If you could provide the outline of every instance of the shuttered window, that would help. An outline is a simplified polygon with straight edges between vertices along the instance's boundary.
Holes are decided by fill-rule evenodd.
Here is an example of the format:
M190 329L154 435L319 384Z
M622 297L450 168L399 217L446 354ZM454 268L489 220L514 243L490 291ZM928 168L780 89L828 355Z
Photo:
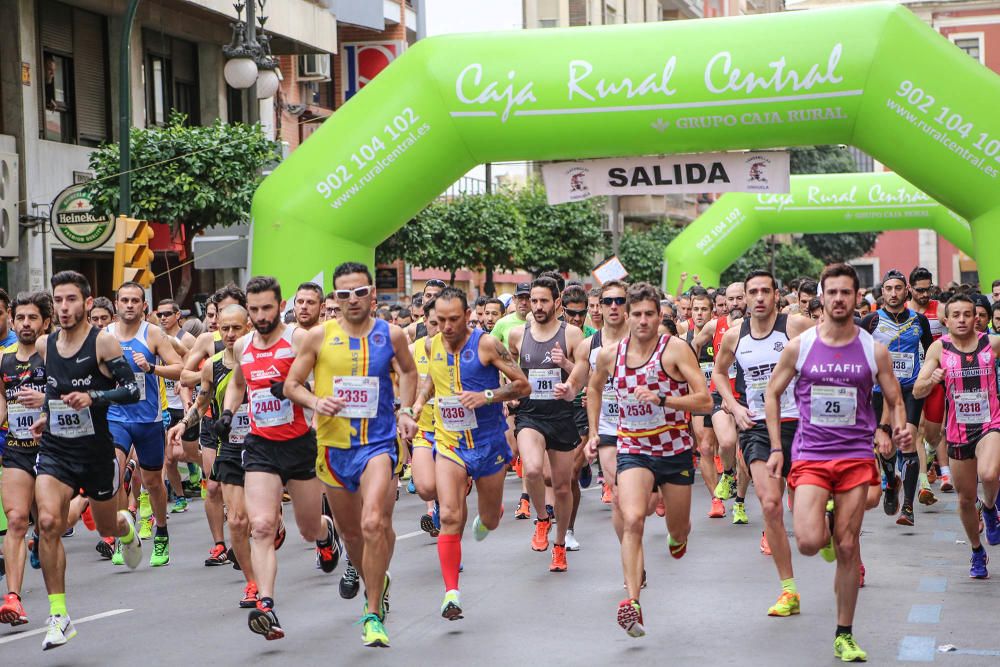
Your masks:
M147 108L147 125L165 125L173 109L186 115L188 124L200 124L200 105L199 101L197 44L172 37L156 30L143 30L143 37L146 54L146 70L145 77Z

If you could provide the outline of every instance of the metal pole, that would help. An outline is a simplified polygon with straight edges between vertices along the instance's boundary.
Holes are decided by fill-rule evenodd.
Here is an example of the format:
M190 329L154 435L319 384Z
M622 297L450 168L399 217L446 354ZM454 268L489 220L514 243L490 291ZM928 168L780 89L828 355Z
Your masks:
M120 192L118 214L127 216L131 215L131 177L130 132L131 126L130 47L132 28L140 0L130 0L123 19L119 57L119 141L120 165L119 186Z
M486 194L491 194L493 189L492 186L492 163L485 163L485 181L486 179L485 190Z
M247 18L248 32L247 34L249 45L253 46L257 44L256 7L257 0L247 0ZM260 105L256 95L257 89L256 80L247 90L249 95L248 108L248 119L250 126L260 121L259 117Z

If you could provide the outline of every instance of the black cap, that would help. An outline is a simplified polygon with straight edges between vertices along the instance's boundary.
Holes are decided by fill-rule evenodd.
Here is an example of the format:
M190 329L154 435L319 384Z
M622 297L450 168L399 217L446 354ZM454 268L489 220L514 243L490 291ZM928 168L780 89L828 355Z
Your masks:
M897 269L891 269L883 275L882 284L890 280L900 280L905 286L907 283L907 279L905 275Z
M514 296L530 295L531 288L531 284L527 282L517 283Z

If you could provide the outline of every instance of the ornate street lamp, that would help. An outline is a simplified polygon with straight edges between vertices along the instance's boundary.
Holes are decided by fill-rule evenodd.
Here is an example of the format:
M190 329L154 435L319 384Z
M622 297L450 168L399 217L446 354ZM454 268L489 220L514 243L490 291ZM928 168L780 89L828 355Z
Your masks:
M228 60L224 69L225 80L231 87L242 90L257 87L251 98L266 99L273 96L278 90L279 80L276 70L279 62L270 54L269 37L263 32L268 18L262 15L267 0L239 0L233 6L237 13L237 21L232 24L233 34L231 43L223 48L223 53ZM247 21L241 20L244 8L247 12ZM261 16L255 16L258 9Z

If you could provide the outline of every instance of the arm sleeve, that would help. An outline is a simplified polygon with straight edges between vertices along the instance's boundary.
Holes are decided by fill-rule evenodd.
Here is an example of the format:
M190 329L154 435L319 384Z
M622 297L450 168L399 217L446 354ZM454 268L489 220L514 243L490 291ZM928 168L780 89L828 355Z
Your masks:
M105 362L113 378L117 385L115 389L99 391L96 390L88 392L94 404L99 406L108 405L112 403L123 404L137 403L140 398L140 391L136 381L136 376L130 365L125 361L124 357L120 356Z
M922 329L921 338L921 345L925 353L933 342L933 339L928 318L923 314L918 314L918 321Z
M873 334L878 322L878 312L873 312L864 316L861 321L861 327L866 331Z

